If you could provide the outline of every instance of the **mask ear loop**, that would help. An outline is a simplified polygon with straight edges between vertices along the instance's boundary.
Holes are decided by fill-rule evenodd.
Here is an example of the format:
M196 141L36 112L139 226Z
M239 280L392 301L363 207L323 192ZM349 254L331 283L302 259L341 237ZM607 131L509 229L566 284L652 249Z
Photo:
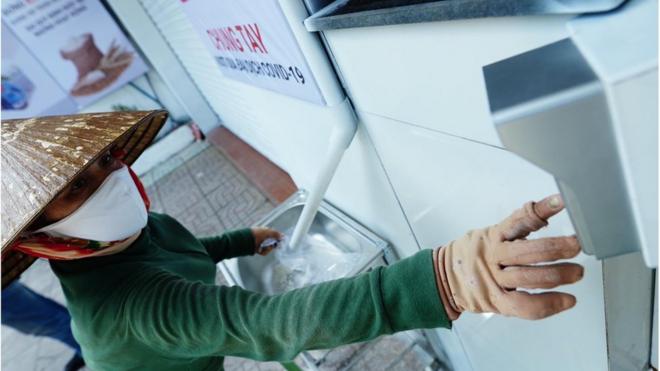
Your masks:
M122 160L126 156L127 152L123 149L112 149L111 154L114 158L118 160L128 168L129 173L135 184L148 212L150 209L150 201L143 185L138 176L134 172L129 165L125 164Z

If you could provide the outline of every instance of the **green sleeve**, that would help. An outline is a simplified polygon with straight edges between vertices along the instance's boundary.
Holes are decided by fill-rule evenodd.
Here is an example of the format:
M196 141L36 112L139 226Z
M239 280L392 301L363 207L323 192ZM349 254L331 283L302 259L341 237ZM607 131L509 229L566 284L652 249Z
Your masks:
M330 348L344 344L372 339L380 335L411 329L422 328L449 327L449 322L444 312L435 283L431 250L425 250L388 267L381 267L356 277L336 280L273 296L264 295L244 290L238 287L223 287L188 281L164 271L148 273L137 279L141 284L128 292L123 308L127 327L137 339L159 352L173 356L195 357L232 355L260 360L286 361L292 359L302 350Z
M197 238L203 245L215 263L225 259L254 254L255 252L255 241L251 229L247 228L227 232L219 236Z

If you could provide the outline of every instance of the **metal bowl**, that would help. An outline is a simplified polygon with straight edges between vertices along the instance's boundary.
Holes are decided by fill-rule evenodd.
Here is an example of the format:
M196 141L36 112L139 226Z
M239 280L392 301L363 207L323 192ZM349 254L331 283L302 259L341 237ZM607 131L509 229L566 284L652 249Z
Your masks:
M279 272L296 269L295 267L286 267L287 263L296 261L293 259L281 259L281 252L273 252L264 257L259 255L241 257L222 261L218 265L230 285L238 285L248 290L268 294L275 294L311 284L338 278L353 276L369 269L374 266L386 264L388 260L392 261L390 244L345 214L323 200L312 224L307 237L315 242L314 246L297 255L303 260L310 262L322 262L313 266L314 271L306 274L317 275L316 279L305 282L291 282L287 285L277 284ZM271 227L283 232L292 231L301 213L307 197L303 189L294 194L259 221L255 225ZM327 261L327 266L318 265Z

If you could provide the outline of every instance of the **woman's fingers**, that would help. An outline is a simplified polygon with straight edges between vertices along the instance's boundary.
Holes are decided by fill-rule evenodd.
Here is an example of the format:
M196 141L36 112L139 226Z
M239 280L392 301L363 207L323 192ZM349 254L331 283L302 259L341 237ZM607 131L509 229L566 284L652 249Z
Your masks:
M575 236L566 236L562 237L553 237L528 240L520 240L502 243L501 248L497 253L498 259L498 263L505 266L514 265L527 265L553 261L563 259L569 259L578 255L580 251L580 246L579 242Z
M257 253L260 255L265 256L269 254L275 248L273 247L266 247L268 248L260 249Z
M278 231L270 228L262 227L261 230L262 235L264 239L269 238L282 239L283 235Z
M562 199L559 194L555 194L535 203L534 206L534 210L540 219L546 220L560 212L564 208L564 204Z
M517 210L505 220L496 226L501 234L503 240L510 241L526 237L532 232L536 231L547 225L547 219L558 213L563 209L564 205L560 195L552 195L536 203L532 202L526 203L522 208Z
M576 305L576 298L572 295L560 292L546 292L537 294L533 294L523 291L512 291L506 293L506 302L501 309L501 313L505 315L518 317L533 320L542 319L571 308Z
M278 246L280 241L284 238L284 235L277 230L265 227L254 227L251 229L253 234L256 246L255 247L257 253L261 255L267 255L273 249ZM272 239L274 243L270 243L266 240ZM261 246L266 242L267 246Z
M584 269L581 265L573 263L559 263L559 264L535 266L512 266L506 267L496 274L498 283L502 287L510 289L522 288L531 289L550 289L561 285L570 284L578 281L583 277Z

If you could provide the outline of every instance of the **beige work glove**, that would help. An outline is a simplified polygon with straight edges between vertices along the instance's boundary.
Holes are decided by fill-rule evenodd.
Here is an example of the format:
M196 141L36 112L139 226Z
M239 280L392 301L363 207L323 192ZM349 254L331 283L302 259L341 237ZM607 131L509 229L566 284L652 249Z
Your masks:
M547 225L547 219L563 210L563 201L556 194L537 203L529 202L500 223L484 229L470 231L463 237L435 250L433 255L437 282L441 298L449 318L455 321L463 311L476 312L489 312L529 319L541 319L573 307L577 301L573 295L559 292L546 292L533 294L515 289L547 289L581 280L583 273L583 266L572 263L564 263L540 265L535 264L575 257L581 251L576 237L556 237L527 240L529 234Z

